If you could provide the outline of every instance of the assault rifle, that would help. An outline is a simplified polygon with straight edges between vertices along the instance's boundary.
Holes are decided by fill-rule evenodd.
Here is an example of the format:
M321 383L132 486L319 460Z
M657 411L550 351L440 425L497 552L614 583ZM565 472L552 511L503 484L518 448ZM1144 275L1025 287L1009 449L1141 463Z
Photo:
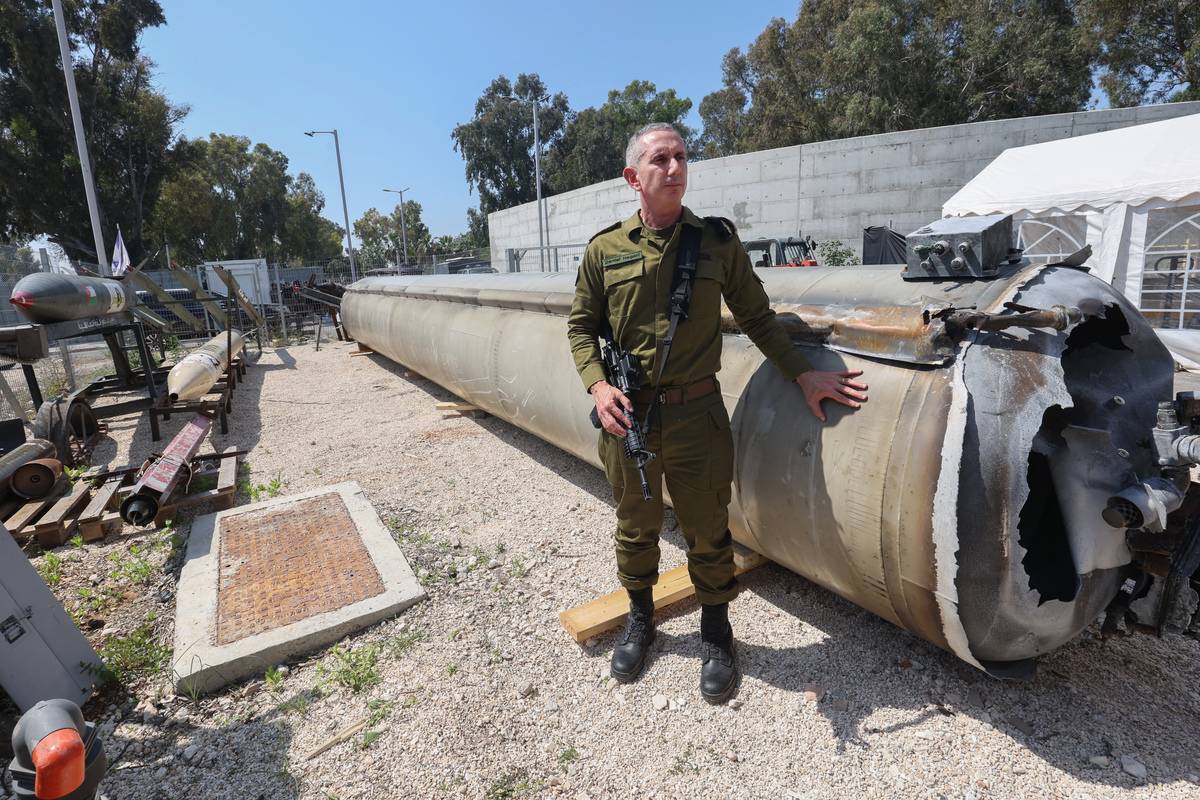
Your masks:
M602 361L607 382L630 398L635 390L642 388L643 374L637 357L627 351L621 350L615 341L611 330L606 330L603 335ZM640 479L643 497L647 500L653 499L645 470L646 466L655 456L647 447L644 428L630 412L621 410L629 426L623 441L625 456L636 464ZM596 408L592 408L590 416L591 424L598 429L602 427Z

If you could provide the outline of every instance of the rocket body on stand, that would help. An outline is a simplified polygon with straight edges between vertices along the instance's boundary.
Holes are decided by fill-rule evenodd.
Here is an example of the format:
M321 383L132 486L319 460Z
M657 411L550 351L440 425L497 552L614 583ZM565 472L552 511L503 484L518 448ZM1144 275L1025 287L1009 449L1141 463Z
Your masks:
M227 367L232 357L240 353L244 346L244 337L239 330L219 334L208 342L187 355L169 371L167 378L168 395L171 401L184 401L197 399L207 393ZM230 352L230 340L232 340L232 352Z
M107 315L127 310L136 304L135 295L118 280L42 272L24 276L14 287L9 300L23 316L36 323L52 323Z

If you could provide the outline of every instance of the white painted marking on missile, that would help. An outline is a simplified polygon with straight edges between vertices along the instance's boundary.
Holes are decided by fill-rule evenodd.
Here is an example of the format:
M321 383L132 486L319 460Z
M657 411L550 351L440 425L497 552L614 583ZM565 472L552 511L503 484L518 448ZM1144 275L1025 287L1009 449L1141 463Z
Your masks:
M964 377L966 352L976 338L973 331L959 348L953 367L951 406L948 412L947 426L941 453L941 468L934 498L932 519L936 581L935 593L942 622L943 634L950 648L957 656L978 668L983 669L971 652L967 636L959 615L957 588L955 584L958 564L957 553L959 548L957 509L961 463L967 420L968 393Z

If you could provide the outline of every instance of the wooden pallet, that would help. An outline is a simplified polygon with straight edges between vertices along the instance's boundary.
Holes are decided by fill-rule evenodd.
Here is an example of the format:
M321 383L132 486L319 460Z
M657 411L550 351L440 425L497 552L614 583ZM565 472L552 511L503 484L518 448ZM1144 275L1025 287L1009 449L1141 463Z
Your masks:
M86 481L78 481L45 512L34 525L34 533L40 545L45 548L58 547L74 534L80 512L91 495L91 488Z
M94 476L103 482L93 493L87 505L78 517L79 532L85 541L95 541L122 530L125 524L117 510L131 491L140 469L136 467L129 467ZM214 489L200 490L186 495L169 498L167 503L161 506L153 524L160 525L173 518L183 509L205 502L212 503L216 509L221 510L231 507L234 503L238 469L243 452L227 448L217 466L213 457L196 459L203 465L192 478L216 474L218 484Z
M560 622L576 642L580 643L623 625L628 613L629 603L628 594L623 588L560 613ZM653 588L654 608L659 609L695 596L695 588L691 581L686 563L660 575L658 582ZM735 574L740 575L767 562L766 558L735 543Z
M33 526L36 521L69 487L69 481L64 477L60 477L58 481L47 497L35 500L21 501L16 509L5 519L4 523L14 537L21 539L28 538L34 534Z
M109 508L125 476L115 476L109 478L97 488L90 501L80 516L79 521L80 534L86 543L104 538L107 534L118 532L124 524L119 514Z

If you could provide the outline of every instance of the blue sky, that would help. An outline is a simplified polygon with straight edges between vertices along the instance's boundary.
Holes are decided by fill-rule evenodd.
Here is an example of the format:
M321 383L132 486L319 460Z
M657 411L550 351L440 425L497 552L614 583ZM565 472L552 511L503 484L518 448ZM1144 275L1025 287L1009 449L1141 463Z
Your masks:
M496 75L538 72L552 92L565 92L574 110L603 103L608 91L640 78L693 99L692 124L698 124L696 109L704 95L721 87L720 59L732 46L746 47L774 16L795 19L797 0L746 0L737 4L706 2L662 6L557 2L411 2L228 0L161 0L168 23L143 35L143 52L157 63L157 83L172 101L192 106L181 132L192 138L216 132L244 135L286 153L293 173L310 172L326 197L325 215L341 224L341 210L332 137L305 138L303 130L339 128L351 222L368 208L392 209L397 196L381 193L382 187L411 188L434 235L460 233L465 227L466 208L478 203L465 182L463 161L451 146L452 127L471 118L475 100Z

